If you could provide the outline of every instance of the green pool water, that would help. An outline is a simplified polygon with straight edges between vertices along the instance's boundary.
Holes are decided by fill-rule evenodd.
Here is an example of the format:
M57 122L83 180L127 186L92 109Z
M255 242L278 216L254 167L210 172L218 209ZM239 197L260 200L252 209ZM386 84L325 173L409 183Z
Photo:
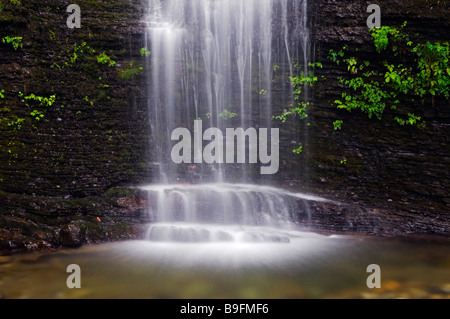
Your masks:
M77 249L65 249L54 252L38 252L0 257L0 298L228 298L418 298L450 298L450 239L425 236L408 236L400 238L385 238L361 236L322 235L305 232L289 232L289 242L216 242L200 243L129 241L96 245L86 245ZM66 268L73 263L79 265L81 271L80 278L81 288L68 288L66 282L69 275ZM367 272L367 267L372 264L380 265L381 288L369 288L366 282L371 273Z

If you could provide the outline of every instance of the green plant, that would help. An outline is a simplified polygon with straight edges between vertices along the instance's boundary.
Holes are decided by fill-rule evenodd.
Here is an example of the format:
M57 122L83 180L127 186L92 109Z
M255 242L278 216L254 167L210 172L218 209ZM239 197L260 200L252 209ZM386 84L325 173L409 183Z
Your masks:
M412 105L416 97L423 99L427 96L431 96L433 108L435 103L435 96L441 95L447 99L450 99L450 83L449 42L431 44L430 42L415 45L408 34L403 32L406 22L399 28L385 26L371 31L372 36L376 50L379 54L390 48L390 52L385 54L378 65L365 61L359 62L357 57L344 58L346 53L342 50L339 55L330 50L329 59L337 64L341 61L346 62L350 77L340 77L339 81L349 89L341 94L342 99L338 99L333 102L338 108L350 111L359 110L367 114L369 118L375 117L381 120L386 109L397 110L401 105L400 100L409 98ZM413 125L421 128L424 124L421 117L409 111L407 120L399 116L394 117L395 121L401 125ZM415 65L407 65L390 62L399 52L403 54L415 57Z
M228 120L236 117L239 114L231 112L226 109L224 109L219 115L220 118L224 120Z
M44 116L45 116L43 112L38 110L33 110L30 114L34 119L38 121L44 118Z
M411 45L408 34L402 32L403 28L407 26L407 22L405 21L400 28L400 30L394 27L387 26L383 26L380 28L371 28L371 36L373 40L376 49L378 53L382 52L382 51L387 49L390 43L392 46L392 50L396 53L399 44L403 41L407 41L408 45Z
M338 65L339 65L341 61L340 58L343 58L345 53L343 52L348 48L345 46L338 52L336 52L332 49L330 49L328 57L329 61L330 60Z
M442 95L449 99L450 97L450 65L449 61L450 57L450 49L449 42L432 44L428 42L425 44L420 44L413 48L413 52L417 54L418 58L418 70L416 82L414 89L415 94L422 97L428 93L432 95L432 103L434 107L434 97L437 95Z
M27 103L27 101L35 101L39 102L39 106L48 107L52 106L56 99L56 95L51 95L50 97L38 96L32 93L32 94L26 96L21 92L19 92L19 97L21 97L23 102L27 105L26 106L30 107L30 104Z
M307 109L310 105L310 102L301 101L303 97L303 90L306 86L311 87L318 81L318 77L315 75L313 70L309 70L307 74L302 70L298 76L292 76L289 78L293 89L294 100L296 101L295 106L294 104L290 104L288 109L283 109L283 112L281 114L272 116L272 120L281 120L284 124L287 120L287 118L292 116L301 120L303 120L308 117ZM323 65L319 62L309 62L307 67L316 68L323 68ZM291 151L296 154L299 154L303 151L302 146L299 147ZM294 68L299 68L299 66L295 64ZM306 124L310 127L310 122Z
M145 47L144 47L140 49L141 56L146 57L150 56L151 52Z
M101 64L107 64L111 67L112 67L117 63L109 57L105 52L101 53L102 54L97 55L97 62Z
M56 35L55 31L54 31L50 29L48 30L49 32L49 36L51 40L55 40L57 38Z
M303 149L303 146L301 145L297 148L292 150L293 153L298 155L298 154L302 153Z
M308 62L308 66L311 67L316 68L316 67L320 68L324 68L323 67L322 63L318 62Z
M371 118L375 115L380 120L386 107L386 102L391 96L388 92L383 89L378 81L371 80L367 82L361 76L350 80L346 80L340 77L340 82L346 85L358 93L348 93L344 92L341 94L342 100L335 100L334 102L338 109L345 109L348 111L359 109L365 113Z
M284 109L282 113L283 114L271 116L273 120L274 119L280 120L284 123L286 122L288 117L291 116L297 117L297 115L300 120L302 120L308 117L308 114L306 112L307 106L311 105L310 104L309 102L305 103L306 102L301 102L295 107L291 104L289 108L290 109Z
M130 79L141 74L142 74L143 68L142 66L138 64L134 61L132 61L124 66L120 71L119 74L121 79L125 80Z
M16 52L18 48L22 48L23 46L22 39L24 38L20 37L15 37L5 36L7 37L3 37L2 40L3 43L12 44L13 47Z
M17 118L17 116L14 120L10 120L7 125L10 127L14 127L13 128L14 131L19 130L21 129L24 122L25 122L25 118Z
M21 1L17 0L9 0L9 2L17 7L20 7L22 5Z
M88 96L86 96L82 99L84 100L90 104L91 107L92 105L93 107L94 103L91 99L90 101Z
M343 121L341 120L337 120L333 122L334 130L341 130L342 128Z
M290 81L293 88L293 92L294 98L297 101L301 100L302 96L302 91L305 86L309 86L311 87L318 81L318 77L314 75L313 70L310 70L306 76L304 71L301 71L299 76L291 76ZM281 120L283 123L287 121L287 117L292 115L295 117L299 116L300 121L308 117L306 110L310 103L301 101L302 102L297 102L297 105L290 104L288 109L283 110L282 114L272 116L272 120L273 119ZM310 61L307 66L314 68L323 68L322 64L319 62L312 63ZM298 65L295 66L298 68Z
M77 43L74 44L73 49L73 53L71 57L70 58L70 62L71 64L75 64L78 58L83 55L85 51L83 50L87 50L90 53L95 53L95 50L88 46L86 42L82 42L82 43L78 45Z
M313 70L309 70L307 75L304 71L300 71L300 76L290 77L290 81L292 86L294 90L293 92L295 100L299 100L301 98L302 88L306 86L310 86L311 87L318 81L318 77L316 76L315 75ZM320 62L316 62L314 63L308 62L308 66L314 68L319 67L317 68L321 68L323 67L321 63ZM297 64L296 67L298 67Z
M34 108L30 113L30 114L35 120L39 121L44 118L45 111L37 109L36 107L45 108L52 106L56 100L56 95L51 95L50 97L38 96L32 93L32 94L26 96L21 92L19 92L19 97L23 98L22 99L21 101L28 107L34 107ZM33 103L33 102L37 102L38 103Z
M403 126L406 125L419 126L419 127L423 126L423 122L421 122L421 117L415 115L410 113L408 113L408 119L406 119L406 120L399 117L395 117L395 119L399 124Z
M300 76L290 77L291 84L294 88L294 92L293 92L296 99L298 99L300 96L302 92L302 88L307 85L312 87L314 83L318 81L318 77L314 75L314 71L309 71L307 75L302 71L301 73L300 71Z

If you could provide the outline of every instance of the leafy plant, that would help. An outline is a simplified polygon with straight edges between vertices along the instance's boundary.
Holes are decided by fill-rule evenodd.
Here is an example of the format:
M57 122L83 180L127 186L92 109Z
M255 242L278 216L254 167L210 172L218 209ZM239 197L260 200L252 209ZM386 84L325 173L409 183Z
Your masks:
M107 64L111 67L112 67L117 63L109 57L105 52L103 52L97 56L97 62L101 64Z
M297 115L300 120L302 120L308 117L308 114L306 112L307 107L310 103L301 102L295 107L291 104L289 109L284 109L282 113L283 114L271 116L273 120L274 119L280 120L284 123L286 122L288 117L291 116L297 117Z
M337 120L333 122L334 130L341 130L342 128L343 121L341 120Z
M415 97L423 98L431 94L433 108L435 96L441 95L448 99L450 98L449 42L431 44L430 42L415 45L408 34L403 32L406 22L399 29L387 26L372 29L371 33L377 53L379 53L390 48L393 54L387 54L380 64L374 66L368 61L359 62L355 56L344 58L346 46L338 54L331 50L329 54L329 59L337 64L342 61L346 64L351 76L346 78L339 77L340 83L344 84L349 90L341 94L342 98L334 101L337 108L349 110L360 110L367 114L369 118L375 117L381 120L384 111L388 108L395 110L400 106L400 99L409 97L413 103ZM405 65L388 62L389 57L395 56L400 52L415 56L416 65ZM421 117L412 113L408 113L408 118L404 119L398 116L394 118L399 125L414 125L421 128L424 124ZM334 128L341 127L342 122L334 122Z
M302 153L303 149L303 147L301 144L297 149L293 149L292 151L294 154L298 154Z
M279 120L285 123L288 117L293 117L302 120L308 117L307 110L311 103L307 102L301 101L303 94L303 90L306 86L311 87L318 81L318 77L315 75L313 70L309 70L306 75L305 71L300 71L299 76L291 76L290 80L293 90L294 100L297 102L294 104L290 104L288 109L283 109L282 113L278 115L273 115L272 118L274 120ZM316 68L323 68L322 64L319 62L309 62L307 67ZM299 154L303 151L302 146L300 146L296 149L292 150L294 154ZM294 68L299 68L299 66L295 64ZM311 123L307 123L308 127Z
M17 7L23 6L22 5L21 1L17 0L9 0L9 2Z
M301 71L299 76L290 77L291 84L293 88L294 100L299 101L302 97L302 91L305 86L309 86L311 87L318 81L318 77L314 75L314 71L310 70L306 76L304 71ZM301 101L302 102L297 102L297 105L290 104L288 109L283 110L282 114L272 116L272 120L273 119L281 120L283 123L287 121L287 117L292 115L295 117L299 116L300 121L308 117L306 110L310 103ZM314 68L316 67L321 68L323 67L321 63L317 62L313 63L309 62L307 66ZM298 68L298 65L295 66Z
M328 57L328 59L334 62L338 65L339 65L341 61L340 58L343 58L345 54L344 51L348 47L344 46L339 52L336 52L332 49L330 49Z
M144 47L140 49L141 56L146 57L150 56L151 52L145 47Z
M25 118L17 118L16 116L16 119L12 120L9 121L7 125L10 127L13 127L14 131L19 130L22 128L23 123L25 120Z
M39 102L39 106L48 107L52 106L56 99L56 95L51 95L50 97L38 96L34 94L31 94L26 96L21 92L19 92L19 96L22 98L22 102L25 102L26 106L30 107L30 106L27 101L35 101Z
M421 117L415 115L410 113L408 113L408 119L402 119L398 117L395 117L395 119L399 124L403 126L406 125L410 125L414 126L415 125L420 127L423 126L423 122L421 122Z
M388 48L391 43L393 52L397 51L399 43L405 40L409 43L409 36L401 31L407 24L406 20L398 31L397 27L383 26L380 28L371 28L371 36L377 51L379 53Z
M44 118L44 116L45 116L43 112L38 110L33 110L30 114L34 119L38 121Z
M124 80L130 79L141 74L143 70L143 67L138 64L134 61L132 61L124 66L120 71L120 78Z
M88 46L86 42L82 42L82 43L78 45L76 42L73 47L73 52L71 57L70 58L70 62L72 65L76 63L77 59L85 54L86 51L91 54L94 54L95 52L96 51L89 46Z
M432 95L432 103L434 107L434 97L437 95L442 95L449 99L450 97L450 65L449 61L450 55L450 49L449 42L432 44L428 42L425 44L419 44L411 50L416 53L418 57L418 71L416 80L417 84L414 88L414 93L422 97L428 93Z
M22 39L24 38L20 37L16 37L6 36L7 37L3 37L2 40L3 43L12 44L13 47L16 52L18 48L22 48L23 46Z
M46 108L52 106L56 100L56 95L51 95L50 97L38 96L34 94L31 94L26 96L21 92L19 92L19 97L23 98L22 99L21 101L28 107L42 107ZM35 120L39 121L44 118L45 111L35 108L35 109L29 113ZM32 101L36 102L38 103L32 103L34 102Z
M236 117L239 114L231 112L226 109L224 109L223 112L222 112L218 115L221 119L226 120L228 120Z
M308 62L308 66L311 67L316 68L316 67L320 68L324 68L323 67L322 63L318 62Z
M90 104L90 106L94 106L94 102L91 100L90 100L88 96L86 96L82 99L84 100Z

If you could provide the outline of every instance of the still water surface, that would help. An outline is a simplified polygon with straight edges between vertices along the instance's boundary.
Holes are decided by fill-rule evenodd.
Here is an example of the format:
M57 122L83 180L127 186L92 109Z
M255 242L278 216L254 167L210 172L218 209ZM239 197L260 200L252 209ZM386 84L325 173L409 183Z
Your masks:
M308 232L286 231L290 242L217 242L199 243L132 241L84 246L78 249L67 249L55 252L19 254L8 256L0 256L0 298L7 298L450 298L450 240L443 238L420 237L388 238L377 238L361 236L322 235ZM78 264L81 269L81 289L69 289L66 285L67 274L66 269L69 264ZM365 283L369 274L366 270L369 264L378 264L381 268L381 289L369 289Z

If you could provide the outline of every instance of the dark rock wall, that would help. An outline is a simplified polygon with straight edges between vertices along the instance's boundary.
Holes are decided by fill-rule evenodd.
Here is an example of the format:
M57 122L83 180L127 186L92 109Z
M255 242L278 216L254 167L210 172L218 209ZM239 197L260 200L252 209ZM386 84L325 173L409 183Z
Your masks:
M140 54L144 37L143 18L146 7L146 0L86 1L81 2L82 29L69 29L66 25L68 0L22 1L22 6L16 7L3 0L4 7L0 15L0 38L7 36L23 36L23 47L16 51L8 44L0 43L0 89L5 90L5 98L1 100L0 151L0 249L15 249L79 245L84 242L96 242L136 237L139 231L138 226L145 218L145 202L140 194L120 187L149 181L153 175L150 159L147 111L147 87L145 75L145 59ZM449 122L450 118L448 101L438 99L435 110L424 109L421 113L428 124L423 130L400 127L391 121L369 120L365 115L338 110L330 104L343 88L333 86L334 79L345 71L338 69L326 59L329 49L340 49L343 44L356 45L370 58L374 53L366 24L366 7L372 2L317 0L309 3L310 17L315 60L324 63L322 74L329 80L315 86L311 94L314 104L310 111L309 126L298 123L283 128L283 150L277 182L284 187L311 192L365 207L378 207L397 216L383 231L391 233L404 215L411 226L407 230L446 233L450 206L449 185L450 177ZM431 40L448 40L449 9L446 1L408 0L381 4L383 24L400 24L407 19L411 29ZM46 110L44 121L37 122L29 119L30 110L20 101L19 92L44 96L56 95L56 102ZM13 113L28 119L19 131L13 131L7 120ZM104 51L117 64L113 67L96 62L96 56ZM314 225L320 229L321 210L329 220L330 209L321 209L313 205L317 212ZM302 155L292 155L291 148L299 141L305 143ZM336 213L336 226L340 215L342 225L349 225L348 219L356 214ZM332 122L337 119L344 119L343 131L333 131ZM86 45L73 64L74 45L80 46L85 41ZM413 227L418 220L436 223L437 227ZM351 228L339 227L343 230L358 231L358 217ZM375 229L376 218L371 216L370 228ZM330 223L325 222L322 228L335 229ZM360 229L368 231L367 222ZM90 53L87 46L96 51Z
M81 29L69 29L65 23L69 15L65 10L72 1L57 0L41 1L23 1L19 8L8 2L4 2L0 18L0 38L8 36L22 36L23 47L15 51L11 44L0 43L0 89L4 90L5 97L1 100L0 151L0 246L19 249L24 247L68 245L73 236L67 233L78 229L76 236L84 236L87 242L129 237L133 230L126 226L129 220L136 221L134 212L119 207L105 193L114 186L133 185L149 178L151 170L148 166L148 131L145 74L138 68L146 65L139 51L143 46L143 19L145 7L140 1L85 1L81 3ZM47 97L56 95L56 102L47 109L43 121L35 121L28 114L33 110L20 101L19 92ZM25 119L21 129L16 131L8 124L15 115ZM117 63L114 67L97 62L97 56L104 53Z
M365 114L336 109L332 102L340 97L343 88L338 84L337 77L346 75L346 65L339 67L327 58L330 48L338 52L344 45L359 49L360 55L375 63L378 58L365 21L370 14L365 12L371 1L341 1L323 0L310 2L309 7L313 33L314 59L325 66L316 75L327 78L315 84L312 95L313 104L310 110L309 127L300 125L305 145L303 155L284 157L286 185L294 183L299 188L339 200L377 207L410 212L413 218L431 214L438 220L444 215L448 216L450 209L449 189L450 185L450 103L444 98L437 99L434 110L431 105L431 98L427 98L424 104L402 105L403 110L417 113L427 122L423 130L410 127L402 127L393 120L394 116L390 110L386 110L382 121L368 118ZM382 24L400 26L404 21L408 21L406 32L420 35L424 41L449 41L449 3L441 1L418 1L410 0L380 3ZM344 120L342 130L335 131L332 124L337 119ZM305 172L292 172L287 168L305 164ZM292 182L292 173L296 174L296 181Z

